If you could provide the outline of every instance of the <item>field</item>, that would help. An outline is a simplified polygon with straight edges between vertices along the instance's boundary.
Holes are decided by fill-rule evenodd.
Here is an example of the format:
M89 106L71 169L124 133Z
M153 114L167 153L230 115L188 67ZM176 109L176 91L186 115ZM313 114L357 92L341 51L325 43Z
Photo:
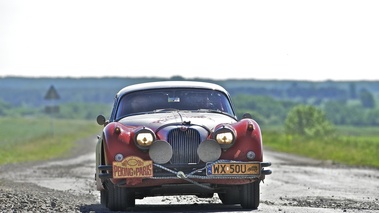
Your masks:
M44 160L56 157L62 157L68 154L70 150L74 147L76 141L83 138L95 135L101 132L101 127L95 123L97 121L79 120L72 120L52 119L47 117L41 118L24 118L20 117L14 118L4 117L0 117L0 165L10 163L31 161Z
M338 163L354 166L370 167L379 168L379 131L374 127L357 128L349 127L337 127L337 131L335 135L326 139L314 138L297 137L285 135L280 127L267 127L262 130L263 134L264 146L273 150L296 154L316 159L327 160Z
M87 137L101 133L101 126L97 125L96 121L84 120L76 120L52 119L47 117L41 118L14 118L2 117L0 120L0 165L3 164L19 162L44 160L57 157L62 157L68 154L71 149L75 146L75 141ZM331 161L348 165L379 168L379 132L375 127L364 128L338 127L337 134L327 139L295 137L285 135L282 130L282 127L271 127L262 127L263 142L265 147L278 151L291 153L318 159Z

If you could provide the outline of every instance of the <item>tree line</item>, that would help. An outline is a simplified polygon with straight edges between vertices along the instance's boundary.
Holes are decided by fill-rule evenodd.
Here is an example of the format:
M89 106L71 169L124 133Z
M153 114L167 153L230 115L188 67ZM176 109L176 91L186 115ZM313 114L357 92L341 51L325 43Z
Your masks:
M342 101L328 100L320 104L314 105L301 102L286 100L280 100L267 96L257 96L241 94L233 98L234 105L237 110L237 115L242 118L243 112L250 112L256 120L261 124L274 125L282 125L291 109L300 105L306 105L313 106L325 113L326 118L336 125L365 126L379 126L379 108L374 103L369 107L365 106L364 100L358 100Z
M0 78L0 116L40 116L45 115L45 106L51 103L43 98L49 87L53 84L62 98L54 103L59 105L59 113L53 115L60 118L70 118L93 119L99 114L107 115L110 111L114 96L118 90L125 86L136 83L161 80L195 80L206 81L220 84L228 90L232 96L238 118L241 118L243 113L248 112L259 122L264 125L283 125L290 110L299 105L311 105L324 112L327 119L336 125L379 126L379 108L377 104L379 89L379 82L332 82L278 81L240 80L217 81L206 79L185 79L177 76L170 79L152 78L85 78L81 79L61 78Z

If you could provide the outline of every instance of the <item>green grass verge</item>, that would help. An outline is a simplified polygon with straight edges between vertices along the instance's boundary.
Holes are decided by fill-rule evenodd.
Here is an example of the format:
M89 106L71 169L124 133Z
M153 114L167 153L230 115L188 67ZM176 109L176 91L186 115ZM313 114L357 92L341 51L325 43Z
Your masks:
M92 135L97 134L101 131L101 127L94 121L78 120L68 120L45 118L16 118L2 117L0 120L0 165L3 164L21 162L43 160L65 156L74 146L76 141Z
M363 166L379 168L379 132L373 128L362 128L342 127L338 127L337 135L327 139L313 138L308 138L297 136L289 136L284 134L281 128L274 128L271 127L267 128L262 128L263 141L265 146L277 151L291 153L321 160L331 160L338 163L355 166Z

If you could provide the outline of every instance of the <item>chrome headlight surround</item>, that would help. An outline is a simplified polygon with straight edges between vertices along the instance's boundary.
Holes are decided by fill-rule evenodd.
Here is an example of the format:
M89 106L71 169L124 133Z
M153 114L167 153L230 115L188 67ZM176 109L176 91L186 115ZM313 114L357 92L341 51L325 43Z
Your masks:
M144 127L143 127L134 132L134 141L137 147L143 150L148 150L149 148L156 139L156 135L155 134L151 129Z
M231 147L234 144L236 136L236 132L234 128L231 127L226 125L223 125L216 129L214 133L213 134L213 139L216 140L222 149L227 149Z

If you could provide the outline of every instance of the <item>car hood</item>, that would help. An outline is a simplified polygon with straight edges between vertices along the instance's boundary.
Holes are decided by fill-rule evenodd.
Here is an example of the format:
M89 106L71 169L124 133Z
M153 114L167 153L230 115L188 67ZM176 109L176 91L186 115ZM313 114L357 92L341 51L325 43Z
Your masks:
M235 123L236 119L227 115L220 113L201 112L179 111L174 111L170 112L151 113L135 115L126 117L118 121L126 126L145 126L150 128L154 131L163 126L164 125L179 125L184 123L194 125L201 125L205 126L209 129L211 129L217 125L221 123Z

